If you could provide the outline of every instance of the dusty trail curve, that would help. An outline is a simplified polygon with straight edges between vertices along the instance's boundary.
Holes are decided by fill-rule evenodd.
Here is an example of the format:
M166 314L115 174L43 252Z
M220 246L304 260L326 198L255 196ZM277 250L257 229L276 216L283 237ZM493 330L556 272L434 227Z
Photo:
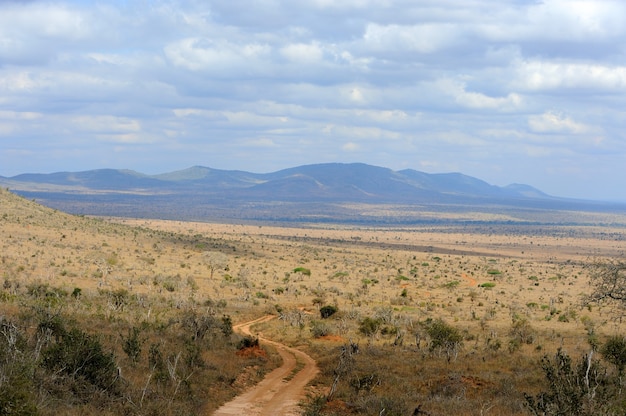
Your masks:
M271 372L258 384L216 410L212 415L217 416L270 416L274 415L295 416L300 414L298 403L304 396L304 389L308 382L314 378L319 371L315 362L312 358L303 352L280 343L259 336L259 341L266 344L273 345L277 350L283 360L283 364ZM233 326L235 330L246 335L252 335L250 331L251 326L255 324L269 321L276 316L268 315L248 322ZM305 366L291 377L299 362Z

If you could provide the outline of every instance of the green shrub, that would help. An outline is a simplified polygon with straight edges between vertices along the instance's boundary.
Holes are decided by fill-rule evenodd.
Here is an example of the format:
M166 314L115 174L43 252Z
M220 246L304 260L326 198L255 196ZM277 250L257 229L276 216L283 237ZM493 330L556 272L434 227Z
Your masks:
M449 289L453 289L457 287L460 283L458 280L453 280L455 281L448 282L442 285L442 287Z
M515 319L512 324L511 329L509 333L512 338L512 343L517 345L526 344L532 344L535 339L535 332L527 319Z
M319 321L312 321L310 322L311 332L314 338L319 338L330 334L331 332L330 326L328 326L325 322Z
M70 331L63 333L58 342L42 352L42 365L45 369L58 372L74 379L82 379L103 391L115 392L117 381L117 367L113 354L104 352L99 340L95 337L85 333L77 328L72 328Z
M578 363L573 363L571 358L559 348L553 360L544 355L541 364L547 383L548 390L533 396L525 394L526 406L533 415L575 415L588 416L608 414L617 414L610 411L613 400L619 399L611 389L611 382L607 376L605 370L597 360L593 360L590 356L582 356Z
M626 339L622 336L611 336L602 347L600 352L607 361L612 364L616 367L620 375L622 375L624 371L626 364Z
M376 319L369 317L365 317L359 324L359 332L366 336L373 336L377 332L380 327L382 323L380 319Z
M457 329L449 325L440 319L435 320L428 320L423 324L427 333L430 338L429 350L432 352L443 353L449 362L456 357L462 344L463 337Z
M324 319L328 318L333 315L338 311L338 307L331 305L327 305L320 308L320 314L322 319Z
M127 355L133 363L136 363L141 353L143 341L139 336L140 331L138 327L134 327L128 329L128 336L125 337L121 334L122 342L122 349Z
M25 352L27 345L26 339L16 325L0 318L0 364L0 415L37 415L35 400L35 387L33 382L34 358Z
M255 337L247 335L246 334L239 342L237 346L237 350L242 350L248 348L258 347L259 345L259 339Z
M304 275L309 276L311 275L311 273L310 269L302 267L298 267L293 270L293 273L300 273Z

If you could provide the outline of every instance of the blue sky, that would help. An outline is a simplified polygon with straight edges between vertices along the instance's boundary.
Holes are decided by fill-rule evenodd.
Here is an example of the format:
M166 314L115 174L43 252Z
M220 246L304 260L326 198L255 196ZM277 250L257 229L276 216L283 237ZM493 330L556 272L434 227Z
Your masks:
M86 1L0 1L0 176L31 172L77 171L98 168L127 168L150 174L176 170L196 165L263 173L304 164L328 162L360 162L397 169L411 168L431 173L461 172L497 185L526 183L553 195L591 199L626 200L626 2L603 0L382 0L199 0L90 2Z

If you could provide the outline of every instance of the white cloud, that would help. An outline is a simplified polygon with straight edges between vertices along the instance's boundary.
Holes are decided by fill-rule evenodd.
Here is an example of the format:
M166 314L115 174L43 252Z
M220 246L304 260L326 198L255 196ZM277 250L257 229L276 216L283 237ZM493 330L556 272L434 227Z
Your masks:
M384 25L369 23L366 28L363 39L367 47L379 52L400 51L427 53L432 53L451 45L462 42L463 38L454 25L446 24L426 24L407 26L394 24L390 25Z
M227 77L234 75L231 71L238 73L255 71L255 65L270 53L270 46L254 43L241 45L225 41L218 42L203 38L187 38L164 46L164 51L166 56L174 65L196 71L201 70L207 70L214 73L220 72Z
M36 112L23 111L19 112L15 111L4 111L0 110L0 119L19 120L33 120L41 118L43 116L42 113Z
M530 61L521 63L518 69L518 78L514 85L531 90L555 90L561 88L567 89L576 88L599 89L603 91L612 91L626 88L626 66L613 66L590 63L571 63L540 61Z
M497 42L537 42L539 48L541 42L552 42L559 41L567 43L601 41L624 35L626 31L624 25L626 21L626 6L622 1L616 0L545 0L538 2L531 2L511 7L493 7L483 24L483 19L477 20L473 25L477 34L485 39Z
M279 146L274 142L274 140L267 138L259 138L252 140L246 141L246 145L254 147L269 148L275 148Z
M349 100L357 104L362 104L366 103L366 100L363 89L362 89L358 87L353 87L355 88L350 89L348 93Z
M510 111L519 108L522 104L522 97L516 93L510 93L503 97L493 97L477 92L470 92L466 91L466 86L463 82L446 79L442 79L436 83L445 94L452 96L457 103L462 106L473 109L488 109L504 111Z
M360 148L359 144L352 142L347 142L342 146L342 150L346 151L347 152L355 152L359 150L360 150Z
M304 44L301 43L297 44L290 44L281 48L281 54L289 60L295 63L302 64L306 64L317 63L323 60L324 51L323 50L318 43Z
M539 115L534 115L529 117L528 122L530 129L535 132L542 133L562 133L581 134L588 133L591 129L591 128L581 123L576 122L570 118L554 112L549 111Z
M547 0L530 7L528 13L528 20L536 30L542 27L544 35L547 31L548 36L558 37L564 39L570 39L584 40L589 37L596 38L603 38L624 34L624 25L626 13L626 8L623 2L612 0Z
M153 143L159 140L145 132L140 122L136 120L124 117L106 116L80 116L71 118L72 134L79 137L92 134L94 139L103 142L127 144ZM58 123L59 120L53 120Z
M4 5L0 19L0 37L15 37L27 34L32 37L51 38L57 38L67 40L77 40L90 35L92 27L87 16L79 10L62 4L38 3L40 2L22 4L15 2Z

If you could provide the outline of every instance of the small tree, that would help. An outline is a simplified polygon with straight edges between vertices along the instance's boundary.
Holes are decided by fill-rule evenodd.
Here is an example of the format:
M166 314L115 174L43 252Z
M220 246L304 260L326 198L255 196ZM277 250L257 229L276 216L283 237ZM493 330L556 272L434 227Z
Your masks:
M622 377L624 370L626 366L626 339L621 336L613 336L607 340L607 341L602 347L600 351L603 356L606 360L612 364L617 368L619 376Z
M140 336L140 329L136 327L128 329L128 336L120 335L122 339L122 348L123 350L131 360L133 364L137 363L139 357L141 353L143 341Z
M213 279L214 271L218 269L222 269L226 267L228 263L228 257L226 254L219 252L203 252L203 259L205 263L206 263L210 270L210 278Z
M440 319L433 321L428 321L425 323L426 331L430 338L430 352L444 353L449 363L453 358L456 359L459 350L462 344L463 337L457 329L449 325Z
M27 341L22 331L12 322L6 321L0 316L0 415L33 415L38 414L35 399L35 384L33 380L35 357L27 353Z
M598 260L589 265L590 273L590 283L593 289L592 293L587 300L591 302L616 301L622 307L626 308L626 263L618 260L610 260L604 261Z
M573 363L571 358L559 348L553 360L545 355L541 362L548 386L548 391L542 392L536 396L525 395L527 407L533 415L581 415L588 416L604 414L610 414L609 410L612 398L608 388L610 384L605 370L598 361L592 359L592 354L583 356L578 363Z

